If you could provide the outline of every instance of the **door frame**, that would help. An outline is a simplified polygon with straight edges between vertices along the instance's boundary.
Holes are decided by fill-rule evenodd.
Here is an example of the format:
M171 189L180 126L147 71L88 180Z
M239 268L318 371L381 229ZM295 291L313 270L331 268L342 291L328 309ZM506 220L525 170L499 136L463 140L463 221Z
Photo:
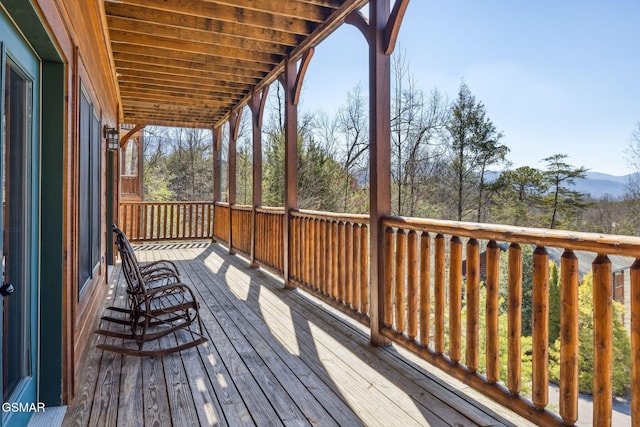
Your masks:
M25 195L29 202L28 244L29 272L28 276L29 296L27 303L29 307L27 336L29 352L28 358L30 375L20 381L7 402L3 402L0 418L2 425L21 425L27 422L37 406L30 405L37 403L39 345L38 334L39 329L40 251L40 114L41 62L39 57L22 37L7 14L3 10L0 15L2 46L0 70L2 93L5 93L6 67L10 60L32 83L32 94L31 140L26 149L27 158L25 176L28 181ZM5 142L5 123L0 133L0 148L4 157ZM4 117L4 96L0 108L0 117ZM2 319L0 315L0 335L3 330ZM2 359L2 341L0 341L0 359ZM4 158L2 158L0 168L4 168Z

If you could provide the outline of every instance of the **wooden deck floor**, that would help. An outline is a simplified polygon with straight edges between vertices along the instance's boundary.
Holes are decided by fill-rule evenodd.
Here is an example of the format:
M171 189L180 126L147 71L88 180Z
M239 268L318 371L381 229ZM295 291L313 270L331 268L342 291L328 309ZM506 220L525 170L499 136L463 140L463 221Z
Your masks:
M161 358L124 356L96 349L94 345L106 338L95 335L77 387L77 397L70 404L63 426L132 426L261 425L420 426L527 425L525 421L492 403L479 404L478 395L463 386L437 376L433 369L395 347L378 348L370 345L365 329L300 291L282 289L282 283L259 269L251 269L243 258L228 255L223 246L198 244L149 245L136 250L140 260L173 259L178 265L185 282L194 286L201 305L201 313L209 343ZM117 267L111 276L108 304L123 304L124 293L120 271Z

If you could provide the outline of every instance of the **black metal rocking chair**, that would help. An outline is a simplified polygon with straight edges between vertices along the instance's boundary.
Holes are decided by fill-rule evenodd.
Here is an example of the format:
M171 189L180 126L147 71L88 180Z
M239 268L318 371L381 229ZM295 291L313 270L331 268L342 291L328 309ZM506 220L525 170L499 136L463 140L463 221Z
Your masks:
M122 270L127 283L127 307L108 307L107 309L116 313L120 313L120 317L104 316L101 318L109 324L130 326L130 332L101 329L94 331L99 334L124 340L123 345L99 344L98 348L118 353L140 356L161 356L193 347L207 341L203 334L203 330L199 313L199 305L191 288L180 281L177 268L171 261L160 261L140 267L130 244L124 233L114 226L116 241L121 258ZM185 330L190 339L185 342L154 349L144 349L145 343L157 340L179 330Z

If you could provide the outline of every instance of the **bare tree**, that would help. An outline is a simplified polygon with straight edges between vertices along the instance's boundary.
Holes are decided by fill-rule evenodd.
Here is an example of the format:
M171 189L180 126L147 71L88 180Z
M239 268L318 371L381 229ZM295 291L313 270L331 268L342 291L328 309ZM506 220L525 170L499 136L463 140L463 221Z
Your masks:
M435 160L442 154L442 133L446 126L448 115L448 108L446 100L437 90L433 90L428 98L417 87L416 79L409 73L409 66L403 55L396 55L393 60L394 92L392 100L391 134L392 146L392 177L395 188L395 210L397 214L414 216L417 211L417 202L421 197Z
M627 198L631 200L630 205L631 209L629 213L632 220L632 226L635 235L640 233L640 121L638 121L635 128L632 132L630 141L626 151L626 155L627 162L633 173L629 175L627 186Z
M336 130L339 135L338 140L338 156L343 169L342 174L342 208L345 212L349 211L350 198L353 193L353 180L365 181L368 163L366 154L369 148L368 129L367 100L363 97L361 86L357 85L354 89L347 93L347 103L338 110L336 117Z

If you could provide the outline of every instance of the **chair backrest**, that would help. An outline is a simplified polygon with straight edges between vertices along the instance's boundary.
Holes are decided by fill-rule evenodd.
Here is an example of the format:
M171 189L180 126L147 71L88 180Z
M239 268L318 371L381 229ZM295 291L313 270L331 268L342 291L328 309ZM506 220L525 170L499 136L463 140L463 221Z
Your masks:
M125 234L113 223L112 229L116 237L116 242L121 258L122 269L123 271L129 292L133 294L139 294L145 292L144 281L133 249Z

